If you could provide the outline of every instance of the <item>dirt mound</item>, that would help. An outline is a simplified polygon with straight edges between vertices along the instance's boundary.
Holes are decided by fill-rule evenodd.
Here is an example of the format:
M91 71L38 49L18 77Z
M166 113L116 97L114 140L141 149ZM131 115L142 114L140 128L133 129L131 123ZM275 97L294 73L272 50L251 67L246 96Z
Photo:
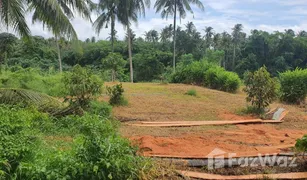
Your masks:
M238 129L236 130L232 130L220 131L212 130L205 132L201 135L193 135L193 134L177 137L165 137L143 136L138 136L130 137L130 139L140 147L140 153L144 155L163 155L186 156L206 156L217 148L228 153L234 153L242 155L246 154L247 155L251 153L278 153L285 147L293 146L295 144L295 140L305 134L303 131L287 129L285 130L278 130L269 125L237 125Z

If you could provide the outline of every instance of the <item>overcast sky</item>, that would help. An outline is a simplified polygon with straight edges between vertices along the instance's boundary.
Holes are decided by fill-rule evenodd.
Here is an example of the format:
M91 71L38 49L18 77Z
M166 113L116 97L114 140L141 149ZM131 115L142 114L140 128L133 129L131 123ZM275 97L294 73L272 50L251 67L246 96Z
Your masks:
M179 23L179 26L183 26L188 22L192 22L196 25L197 29L203 33L203 29L208 26L213 27L215 32L221 32L226 31L230 32L232 27L238 23L243 24L245 33L249 33L251 29L259 29L271 32L276 31L283 31L290 28L296 31L307 30L307 0L201 0L205 7L205 11L201 11L194 7L194 15L189 15ZM172 23L172 18L167 19L162 19L160 15L155 13L152 5L151 9L146 10L146 18L140 18L138 24L133 26L133 31L139 36L143 36L144 32L153 29L160 31L164 27ZM80 40L84 40L89 37L94 36L99 39L106 39L109 35L110 31L108 28L101 31L99 37L94 31L90 22L85 21L80 18L76 18L72 22L78 34ZM39 24L32 24L30 14L27 18L29 22L32 34L47 37L53 36L47 30L43 30L43 27ZM117 23L116 28L119 38L121 39L125 36L125 31L121 25ZM97 17L94 13L93 15L93 21ZM153 5L155 0L151 0Z

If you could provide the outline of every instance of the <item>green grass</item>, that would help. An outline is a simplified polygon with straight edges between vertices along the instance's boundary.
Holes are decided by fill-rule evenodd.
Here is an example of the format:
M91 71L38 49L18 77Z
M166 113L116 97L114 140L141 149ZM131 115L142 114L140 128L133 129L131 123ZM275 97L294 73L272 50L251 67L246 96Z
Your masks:
M197 95L197 91L195 89L192 89L188 90L185 94L187 95L196 97Z

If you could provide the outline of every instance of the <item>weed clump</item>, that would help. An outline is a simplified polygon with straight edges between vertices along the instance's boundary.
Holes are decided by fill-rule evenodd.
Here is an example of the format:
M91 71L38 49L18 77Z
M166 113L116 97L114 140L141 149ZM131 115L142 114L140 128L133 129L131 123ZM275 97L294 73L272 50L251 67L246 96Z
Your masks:
M197 91L195 89L192 89L188 90L185 94L187 95L196 97L197 95Z

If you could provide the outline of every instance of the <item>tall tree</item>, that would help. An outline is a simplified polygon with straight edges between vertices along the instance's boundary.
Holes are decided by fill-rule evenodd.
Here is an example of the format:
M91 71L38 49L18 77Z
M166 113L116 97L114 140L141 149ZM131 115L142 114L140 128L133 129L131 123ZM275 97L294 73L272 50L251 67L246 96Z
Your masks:
M221 34L217 33L218 34L215 34L212 41L214 50L218 50L220 48L221 42Z
M232 30L234 31L232 32L233 40L232 38L233 44L233 53L232 68L233 72L235 69L236 53L236 50L240 42L242 36L241 35L243 29L243 25L241 24L236 24Z
M151 42L154 43L158 42L159 38L159 35L157 31L155 30L151 30L147 32L145 32L145 39L147 42Z
M184 26L186 27L186 31L188 35L192 35L196 30L196 28L193 22L189 22Z
M204 10L204 7L201 1L199 0L157 0L155 4L156 13L157 12L161 12L161 13L162 18L168 18L168 16L173 15L174 19L173 30L173 70L175 73L176 65L176 29L177 11L179 14L179 18L182 19L186 17L186 11L188 11L191 13L193 13L193 11L190 5L190 4L194 4L198 6L201 10Z
M33 23L37 21L42 23L46 27L55 35L65 35L70 38L76 38L77 35L70 21L70 19L74 18L74 14L73 11L76 11L80 14L85 18L90 19L90 7L93 3L89 0L56 0L58 1L50 0L1 0L0 13L1 17L0 22L8 28L9 27L13 29L17 34L23 37L29 37L30 33L29 27L26 22L25 16L28 9L33 12L32 19Z
M205 35L206 49L210 48L212 44L212 38L214 34L213 29L213 28L209 26L210 27L206 27L204 31L205 31Z
M222 49L225 53L224 59L223 64L222 62L224 68L227 69L227 65L229 58L229 56L230 52L229 54L230 49L229 48L231 44L231 35L226 32L223 32L222 34L221 43L221 47Z
M173 30L171 23L170 25L165 27L166 28L163 28L160 34L160 39L162 43L166 43L166 42L170 41L170 40L172 36L172 28Z
M0 54L2 57L1 56L0 67L0 71L3 63L6 67L7 64L7 61L9 53L12 51L13 46L17 40L17 39L13 34L7 33L1 33L0 36Z
M148 7L149 9L150 5L150 0L124 0L126 1L121 1L121 12L123 12L123 25L126 26L127 33L128 37L128 52L129 56L130 72L130 80L133 84L134 79L133 74L132 46L131 37L132 35L130 30L131 28L130 27L132 22L137 22L138 18L138 14L139 15L145 16L145 8Z
M120 11L120 1L116 0L99 0L98 4L96 9L99 14L98 18L95 20L93 25L98 35L100 33L101 29L105 28L109 28L108 27L110 23L111 26L110 38L112 47L112 52L114 52L114 45L116 33L115 26L116 19L117 20L121 23L124 24L123 17L123 12Z

